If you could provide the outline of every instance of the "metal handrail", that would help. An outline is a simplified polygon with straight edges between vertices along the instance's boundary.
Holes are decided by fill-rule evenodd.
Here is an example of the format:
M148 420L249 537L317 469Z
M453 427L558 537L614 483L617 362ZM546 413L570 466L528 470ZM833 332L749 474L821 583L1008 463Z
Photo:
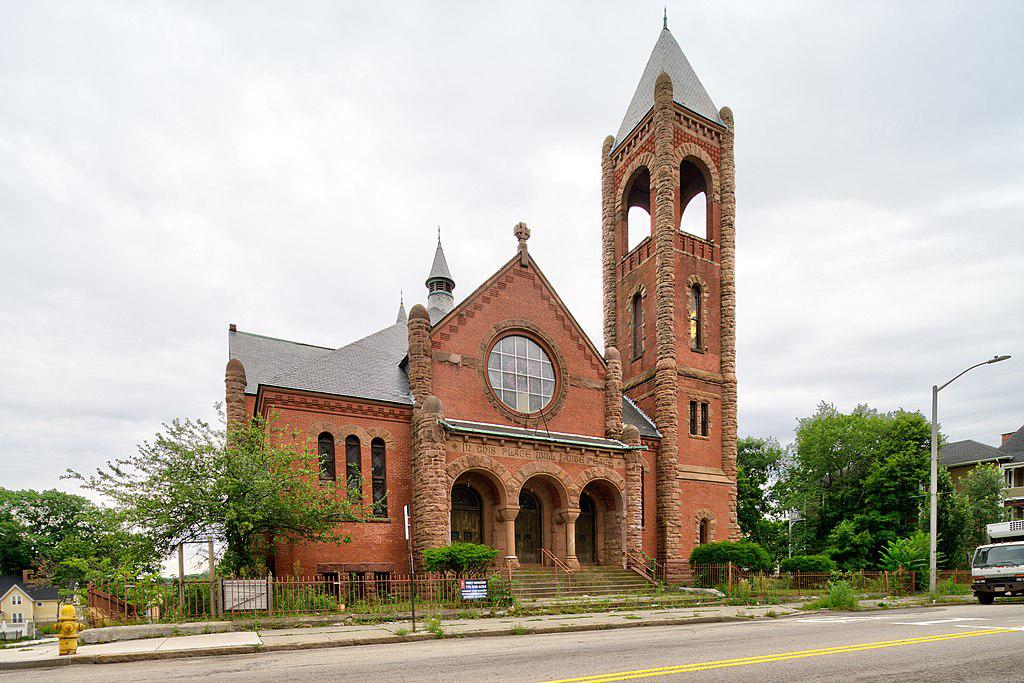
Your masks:
M558 570L561 568L566 575L567 579L567 587L571 589L571 577L573 570L564 563L549 550L545 548L541 548L541 554L552 561L554 573L554 576L557 580L558 574Z
M627 568L631 569L653 584L658 584L658 580L659 570L663 566L654 559L649 558L645 555L642 557L633 551L626 550L625 555L627 559Z

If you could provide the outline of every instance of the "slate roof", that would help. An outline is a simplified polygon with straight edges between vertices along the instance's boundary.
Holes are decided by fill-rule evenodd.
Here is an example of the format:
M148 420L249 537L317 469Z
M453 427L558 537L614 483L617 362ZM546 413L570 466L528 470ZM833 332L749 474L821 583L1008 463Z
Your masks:
M439 237L431 269L426 281L428 285L432 279L446 279L454 285L454 280L449 270L441 243Z
M407 373L400 365L408 350L408 327L406 322L397 322L392 325L346 346L317 355L303 363L272 376L262 383L271 386L304 390L337 395L412 405Z
M615 141L615 147L622 143L653 107L655 83L659 75L664 71L670 76L673 86L673 99L676 103L709 120L724 126L717 109L671 32L666 27L662 31L656 43L617 133Z
M33 586L23 583L20 576L0 576L0 597L6 595L9 590L15 586L20 587L31 599L36 601L55 600L59 599L58 588L53 586Z
M631 399L624 395L623 400L622 419L624 424L632 425L638 428L641 436L655 438L660 438L661 436L654 423Z
M998 449L992 446L969 439L945 444L940 451L940 462L947 467L1004 459Z
M245 369L247 383L245 393L255 395L259 384L266 384L269 379L289 369L332 351L334 349L238 331L229 331L229 358L236 358L242 362Z
M1024 426L1022 426L1008 439L997 449L1001 454L1013 456L1014 462L1024 462Z
M548 431L542 428L532 429L511 426L452 419L445 419L440 422L448 430L457 433L484 434L541 442L567 444L613 450L636 450L642 447L628 445L618 440L591 436Z

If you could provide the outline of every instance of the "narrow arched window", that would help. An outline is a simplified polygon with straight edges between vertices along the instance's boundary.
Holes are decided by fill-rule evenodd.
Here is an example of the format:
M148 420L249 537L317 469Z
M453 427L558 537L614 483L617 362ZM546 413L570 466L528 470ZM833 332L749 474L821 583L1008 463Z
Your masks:
M699 352L703 352L702 315L703 317L703 294L702 287L695 283L691 285L689 292L689 329L691 344L691 350Z
M378 437L373 439L371 443L372 489L373 515L379 517L387 517L386 495L387 491L386 478L386 448L384 440Z
M643 309L643 297L642 292L638 292L633 296L631 309L632 319L632 354L634 360L640 357L643 352L644 332Z
M353 435L349 435L345 440L346 454L346 483L351 495L358 501L362 501L361 452L361 446L359 438Z
M710 528L710 524L708 519L705 518L700 520L699 527L698 541L701 546L709 542Z
M318 458L320 478L326 480L333 480L336 478L335 457L335 444L333 435L328 432L323 432L318 437Z

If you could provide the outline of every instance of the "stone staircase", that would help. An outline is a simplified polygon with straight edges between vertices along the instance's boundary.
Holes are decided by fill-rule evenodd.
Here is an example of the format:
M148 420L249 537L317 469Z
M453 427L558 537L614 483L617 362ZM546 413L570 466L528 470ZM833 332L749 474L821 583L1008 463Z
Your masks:
M560 569L556 577L552 567L527 566L513 571L512 591L518 599L526 601L573 597L585 597L635 595L647 595L653 592L654 586L643 577L632 571L620 567L588 566L574 572L568 577Z

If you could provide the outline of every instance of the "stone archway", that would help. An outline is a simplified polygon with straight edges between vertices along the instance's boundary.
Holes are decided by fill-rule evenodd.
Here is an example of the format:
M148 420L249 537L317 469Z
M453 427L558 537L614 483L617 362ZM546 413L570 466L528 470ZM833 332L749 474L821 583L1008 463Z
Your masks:
M621 565L624 545L625 482L621 475L608 467L593 467L581 474L582 486L578 499L580 514L576 522L576 555L581 563L614 566ZM590 507L590 516L585 514L586 507Z
M567 536L571 531L571 524L567 524L567 514L575 515L578 502L579 489L575 481L554 463L543 461L532 461L523 466L515 475L509 490L510 495L518 497L519 509L515 522L516 555L521 563L550 565L551 560L547 553L551 553L561 561L566 561L569 557L570 550L567 544ZM534 529L539 522L539 531ZM576 561L573 556L571 564Z

